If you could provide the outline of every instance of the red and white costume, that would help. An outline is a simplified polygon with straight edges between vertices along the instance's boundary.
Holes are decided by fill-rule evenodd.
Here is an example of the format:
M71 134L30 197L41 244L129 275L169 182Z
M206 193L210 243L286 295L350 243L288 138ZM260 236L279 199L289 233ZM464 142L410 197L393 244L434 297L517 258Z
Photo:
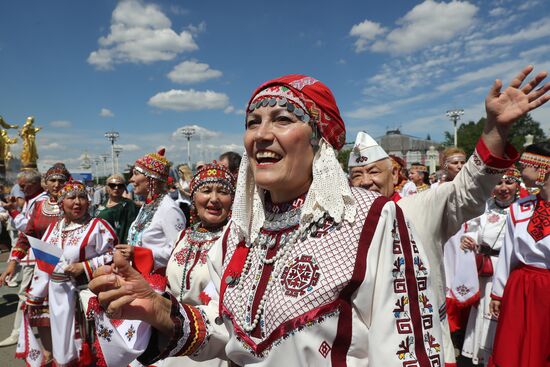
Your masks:
M208 253L212 247L222 234L221 228L218 232L207 232L201 231L196 228L189 228L182 232L168 263L166 271L170 293L181 302L195 306L208 304L213 298L217 305L217 294L215 290L208 292L212 285L210 275L207 263ZM187 357L178 357L174 358L167 358L160 364L164 367L172 366L174 367L184 365L187 367L198 366L217 366L221 367L227 365L227 361L220 358L216 358L208 361L196 362ZM207 292L203 291L207 288Z
M79 288L77 283L91 280L93 271L97 268L112 261L112 250L117 241L114 231L106 221L97 218L93 218L83 223L71 223L67 225L63 219L49 226L42 240L63 249L63 255L51 276L39 269L35 269L35 274L27 302L32 305L40 304L48 297L50 319L53 347L53 356L57 366L78 366L81 340L75 326L75 310ZM36 353L31 350L36 348L33 342L32 330L25 317L25 333L21 333L17 352L18 356L25 355L29 364L36 359ZM63 272L66 265L81 262L84 267L83 279L76 280Z
M504 367L520 366L524 367L547 366L549 362L550 350L550 274L550 228L549 220L550 214L550 203L539 196L528 196L512 204L507 222L506 234L504 243L495 272L491 298L502 301L492 357L489 366Z
M483 364L487 362L492 351L493 344L497 323L490 313L489 304L491 300L490 296L493 282L493 276L478 276L474 254L471 250L464 255L470 257L470 267L462 266L461 273L467 273L478 282L477 287L479 298L474 295L474 299L479 299L479 304L471 308L468 320L462 351L462 355L472 359L473 364ZM468 222L463 236L468 236L481 246L486 253L492 264L492 268L496 269L499 253L504 242L506 221L508 208L501 208L496 204L494 199L489 199L486 211L483 215ZM455 287L458 291L468 292L465 285L461 290L459 285Z

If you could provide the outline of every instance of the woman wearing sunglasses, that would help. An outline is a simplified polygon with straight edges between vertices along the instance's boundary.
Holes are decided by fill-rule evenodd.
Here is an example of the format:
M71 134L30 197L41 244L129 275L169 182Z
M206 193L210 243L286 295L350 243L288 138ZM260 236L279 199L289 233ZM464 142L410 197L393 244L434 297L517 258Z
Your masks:
M135 204L132 200L122 197L126 189L126 182L124 176L120 174L114 174L107 178L106 188L108 196L107 200L98 207L95 214L96 217L106 220L114 229L121 243L127 243L128 232L131 225L137 216L138 210Z

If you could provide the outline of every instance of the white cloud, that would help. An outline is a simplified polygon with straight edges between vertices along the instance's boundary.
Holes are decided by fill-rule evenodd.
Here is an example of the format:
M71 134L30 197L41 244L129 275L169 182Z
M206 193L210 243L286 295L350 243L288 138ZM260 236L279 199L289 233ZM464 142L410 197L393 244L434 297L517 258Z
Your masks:
M58 143L56 142L55 142L48 144L40 145L39 148L45 150L62 150L62 146Z
M224 113L227 114L229 114L235 111L235 110L234 106L231 105L229 106L224 109Z
M118 147L122 148L123 151L130 152L139 151L143 149L139 146L135 144L117 144Z
M529 10L534 7L540 4L542 2L538 0L529 0L523 2L518 6L518 10L524 11Z
M208 139L218 137L221 135L219 132L213 131L198 125L194 124L190 125L186 125L181 127L177 129L172 133L172 137L177 139L184 138L184 136L182 133L183 129L192 129L194 132L195 136L200 137L204 139Z
M218 70L211 69L209 65L204 63L200 63L194 60L185 61L175 66L173 70L167 75L170 80L177 83L187 84L196 83L204 81L211 79L218 78L222 76L222 72Z
M489 11L489 15L493 17L501 17L505 15L507 15L508 11L506 8L502 7L497 7L495 8L494 8Z
M62 120L51 121L50 124L51 126L57 128L69 128L73 125L72 124L70 121Z
M356 52L361 52L368 48L375 52L398 54L406 54L414 52L432 45L440 44L451 40L467 31L475 22L475 16L478 10L476 6L467 2L455 1L447 3L439 3L431 0L427 0L416 6L397 22L398 27L392 30L383 38L379 38L384 29L377 23L367 21L354 26L349 34L358 37L355 46ZM367 44L371 41L370 46Z
M110 110L106 108L102 108L99 115L102 117L114 117L114 113Z
M115 64L124 63L149 63L174 59L179 53L196 50L198 47L193 38L193 34L187 30L178 33L171 29L171 21L155 4L145 4L140 0L124 0L119 2L112 14L110 33L98 41L100 48L89 55L88 62L101 70L112 69Z
M378 23L367 20L353 26L349 33L350 35L358 38L355 42L355 51L359 53L366 50L369 42L372 41L379 36L385 33L387 29L383 27Z
M148 104L155 107L163 109L168 109L178 111L203 110L210 109L225 109L229 104L229 98L226 94L215 92L210 90L202 91L195 91L194 89L184 90L175 90L173 89L166 92L158 93L149 99Z
M439 85L436 89L445 92L477 81L497 78L498 77L508 76L514 74L524 66L524 62L520 60L508 61L487 66L477 70L459 75L453 81Z
M483 39L472 42L481 48L482 47L490 45L501 45L514 44L519 42L530 41L550 36L550 17L546 17L534 22L529 26L515 33L500 35L490 39Z

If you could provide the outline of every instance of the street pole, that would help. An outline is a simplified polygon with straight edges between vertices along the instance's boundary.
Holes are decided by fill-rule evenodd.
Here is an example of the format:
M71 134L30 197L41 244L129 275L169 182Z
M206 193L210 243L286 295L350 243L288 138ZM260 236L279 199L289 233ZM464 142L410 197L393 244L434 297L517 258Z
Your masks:
M116 159L115 161L116 171L118 173L120 172L119 167L119 156L122 151L123 151L122 147L118 146L116 146L115 148L114 146L114 151Z
M115 174L115 149L114 145L119 136L119 133L115 131L109 131L104 134L104 135L111 143L111 150L112 170L112 174Z
M456 147L458 146L457 131L457 123L460 118L464 113L464 109L456 109L452 110L448 110L445 115L453 122L454 128L454 146Z
M101 157L103 161L103 172L105 178L107 175L106 162L108 158L109 155L107 154L102 154Z
M191 167L190 147L190 140L193 135L195 135L196 132L194 128L192 127L183 127L180 131L182 135L184 135L187 139L187 150L188 162L188 166Z

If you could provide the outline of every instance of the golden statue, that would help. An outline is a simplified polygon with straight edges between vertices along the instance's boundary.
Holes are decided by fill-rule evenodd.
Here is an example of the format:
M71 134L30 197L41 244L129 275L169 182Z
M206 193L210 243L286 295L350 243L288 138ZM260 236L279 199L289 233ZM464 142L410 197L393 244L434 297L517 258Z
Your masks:
M3 128L8 129L16 129L20 126L16 125L8 124L1 115L0 117L0 124Z
M24 168L36 168L36 164L38 156L36 145L36 134L42 129L38 127L34 127L34 117L30 116L26 120L19 133L22 139L23 145L21 153L21 163Z
M16 137L12 138L8 137L7 130L1 129L0 132L0 159L3 159L5 163L6 169L8 168L9 162L12 158L12 154L11 152L10 145L17 143L17 139Z

